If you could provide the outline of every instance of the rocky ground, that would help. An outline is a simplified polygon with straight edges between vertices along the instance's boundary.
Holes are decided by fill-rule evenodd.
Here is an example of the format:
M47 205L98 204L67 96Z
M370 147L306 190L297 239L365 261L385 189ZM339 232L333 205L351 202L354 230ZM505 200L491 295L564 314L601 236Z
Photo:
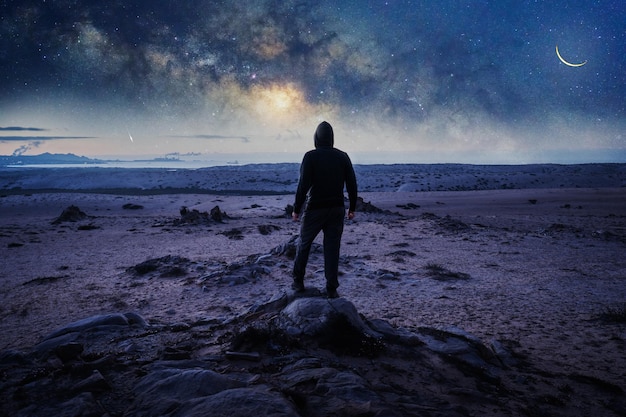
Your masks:
M314 247L302 295L292 294L289 275L299 226L286 215L292 195L120 194L54 192L8 193L0 199L0 249L2 256L0 306L0 416L152 416L237 415L352 416L616 416L625 415L626 265L626 199L624 188L535 188L531 189L427 192L365 192L354 221L346 223L341 259L340 298L329 300L319 291L324 287L321 248Z

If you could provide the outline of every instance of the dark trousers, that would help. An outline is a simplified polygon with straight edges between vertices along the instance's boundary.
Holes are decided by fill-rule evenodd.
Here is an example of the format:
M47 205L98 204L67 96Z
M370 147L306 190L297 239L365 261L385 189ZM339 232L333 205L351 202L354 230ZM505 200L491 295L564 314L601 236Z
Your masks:
M301 231L294 264L293 273L293 277L295 281L302 281L304 277L307 264L312 243L321 230L323 232L324 268L327 289L335 289L339 286L338 279L338 271L340 251L340 244L343 231L345 209L341 207L306 210L301 220Z

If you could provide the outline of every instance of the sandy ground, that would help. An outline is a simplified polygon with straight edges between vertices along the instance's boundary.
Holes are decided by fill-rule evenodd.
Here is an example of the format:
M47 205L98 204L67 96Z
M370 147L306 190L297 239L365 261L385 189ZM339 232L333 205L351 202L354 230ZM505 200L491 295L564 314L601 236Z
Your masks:
M590 375L626 389L626 325L599 319L610 308L625 308L626 298L626 188L597 189L548 189L484 191L363 193L362 198L387 213L359 213L354 221L345 223L339 294L352 302L367 318L380 318L409 329L423 326L460 328L485 341L513 342L531 361L552 372ZM265 254L298 234L298 227L284 212L293 196L224 196L188 194L149 196L122 196L102 194L52 193L48 194L10 195L0 198L0 281L0 349L26 349L60 326L92 315L120 311L135 311L153 323L183 322L236 315L290 287L290 264L280 260L272 274L247 285L209 285L206 279L214 269ZM198 272L181 278L134 280L126 270L145 261L166 256L186 257ZM229 216L223 223L177 224L181 206L206 212L217 206ZM313 254L305 285L324 288L323 265L320 254ZM83 221L51 224L69 205L75 205L90 217ZM124 204L141 205L142 209L123 209ZM432 275L434 269L446 271L448 275Z

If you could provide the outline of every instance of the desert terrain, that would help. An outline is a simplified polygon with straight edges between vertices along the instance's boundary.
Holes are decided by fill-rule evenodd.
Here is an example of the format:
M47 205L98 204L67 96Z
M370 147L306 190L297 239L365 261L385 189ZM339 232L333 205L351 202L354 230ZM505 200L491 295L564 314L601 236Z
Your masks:
M0 373L2 384L2 415L44 415L70 407L79 411L65 415L153 415L199 415L199 405L178 401L164 412L145 399L145 392L122 395L158 361L182 359L166 353L181 352L187 368L217 371L257 392L268 389L287 403L279 415L376 415L625 415L626 365L626 167L613 164L502 167L447 165L356 166L361 199L355 220L345 223L340 268L339 302L352 307L383 347L367 354L325 348L317 336L282 326L287 309L300 299L290 291L291 249L300 230L287 213L297 182L297 165L286 164L189 170L7 169L0 176L0 281ZM316 388L311 393L285 376L287 369L305 358L316 358L316 369L352 370L372 397L336 394L337 401L320 407ZM71 324L95 317L130 313L143 319L141 332L102 338L72 330ZM260 343L242 347L233 341L252 327L295 337L274 350ZM313 252L305 281L307 299L324 300L323 258L319 249ZM102 376L104 387L79 389L88 399L58 389L89 379L87 374L67 370L79 363ZM121 341L133 340L136 351L130 361ZM60 355L58 349L81 344L80 353ZM74 339L49 345L60 334L73 334ZM35 399L44 392L52 392L44 403ZM476 356L455 348L460 342ZM107 356L107 366L92 365ZM249 410L268 410L252 403Z

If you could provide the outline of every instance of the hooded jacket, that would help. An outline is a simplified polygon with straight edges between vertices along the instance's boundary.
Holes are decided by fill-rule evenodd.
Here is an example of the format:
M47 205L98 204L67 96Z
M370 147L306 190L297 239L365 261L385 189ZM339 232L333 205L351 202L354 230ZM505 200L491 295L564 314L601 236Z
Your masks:
M355 173L349 156L344 152L334 147L334 133L331 125L325 121L319 124L314 135L315 149L305 153L300 169L300 177L295 199L294 212L300 213L306 201L307 210L323 208L344 207L344 184L349 196L349 211L354 212L356 207L357 195L357 185Z

